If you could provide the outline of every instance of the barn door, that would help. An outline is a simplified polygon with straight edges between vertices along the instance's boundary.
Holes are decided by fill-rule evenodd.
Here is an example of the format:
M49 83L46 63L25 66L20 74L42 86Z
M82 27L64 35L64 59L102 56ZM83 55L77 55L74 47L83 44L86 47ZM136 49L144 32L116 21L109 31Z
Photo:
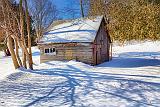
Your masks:
M68 60L72 60L73 58L73 51L71 50L66 50L65 53L65 59Z

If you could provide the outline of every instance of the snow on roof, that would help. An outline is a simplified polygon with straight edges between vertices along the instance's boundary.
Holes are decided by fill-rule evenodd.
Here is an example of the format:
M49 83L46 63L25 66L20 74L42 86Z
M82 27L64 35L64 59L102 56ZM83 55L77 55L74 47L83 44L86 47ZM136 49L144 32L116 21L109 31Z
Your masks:
M101 22L103 18L103 16L98 16L94 18L85 18L87 19L83 18L74 20L70 22L68 22L61 24L57 25L53 27L48 31L45 33L44 34L42 38L39 43L61 43L78 42L93 42L96 36L98 30L100 26Z

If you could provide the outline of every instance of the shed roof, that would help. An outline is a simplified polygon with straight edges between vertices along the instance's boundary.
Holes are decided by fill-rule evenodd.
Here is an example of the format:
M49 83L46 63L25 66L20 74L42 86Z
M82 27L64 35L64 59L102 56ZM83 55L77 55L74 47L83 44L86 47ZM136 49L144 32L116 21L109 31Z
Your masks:
M95 17L89 18L84 18L78 19L68 22L66 22L62 24L57 25L51 28L46 32L44 34L42 38L39 43L41 44L42 42L42 44L45 43L43 44L50 43L62 43L79 42L93 42L96 36L101 23L103 18L103 16L99 16Z

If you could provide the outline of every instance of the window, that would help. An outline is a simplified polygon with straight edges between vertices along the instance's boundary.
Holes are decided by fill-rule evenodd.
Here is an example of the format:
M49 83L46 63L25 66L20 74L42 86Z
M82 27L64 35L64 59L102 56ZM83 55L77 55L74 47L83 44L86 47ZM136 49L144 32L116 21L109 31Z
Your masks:
M49 53L49 49L45 49L45 53Z
M51 53L55 52L55 48L50 48L50 53Z
M45 49L44 52L45 54L56 55L56 52L55 48L47 48L49 49Z

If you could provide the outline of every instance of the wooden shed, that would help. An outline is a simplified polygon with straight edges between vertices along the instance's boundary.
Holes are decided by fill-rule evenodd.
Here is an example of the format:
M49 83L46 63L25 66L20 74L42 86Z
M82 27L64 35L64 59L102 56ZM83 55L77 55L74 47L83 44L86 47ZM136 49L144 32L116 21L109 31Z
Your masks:
M47 31L39 42L38 45L41 53L40 56L40 62L42 63L44 62L57 60L60 61L71 60L75 60L83 62L88 64L95 65L99 64L103 62L108 61L111 59L111 48L112 50L111 40L108 32L105 28L106 23L103 16L96 16L98 17L83 18L74 20L67 22L54 26L48 30Z

